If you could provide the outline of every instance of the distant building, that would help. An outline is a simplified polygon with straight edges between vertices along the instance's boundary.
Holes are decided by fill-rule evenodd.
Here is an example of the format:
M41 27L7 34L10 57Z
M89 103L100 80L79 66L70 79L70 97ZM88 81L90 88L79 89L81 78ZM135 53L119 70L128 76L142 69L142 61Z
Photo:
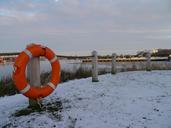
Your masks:
M152 49L154 50L150 50L150 51L152 55L152 56L161 57L169 57L171 54L171 49ZM148 51L146 50L144 51L139 51L136 56L140 56L138 57L142 56L146 56L146 55Z
M171 61L171 55L169 55L168 60Z
M3 58L1 56L0 58L0 63L4 62L3 61Z
M165 57L167 56L168 58L171 54L171 49L157 49L158 51L154 53L153 52L154 56L158 56Z

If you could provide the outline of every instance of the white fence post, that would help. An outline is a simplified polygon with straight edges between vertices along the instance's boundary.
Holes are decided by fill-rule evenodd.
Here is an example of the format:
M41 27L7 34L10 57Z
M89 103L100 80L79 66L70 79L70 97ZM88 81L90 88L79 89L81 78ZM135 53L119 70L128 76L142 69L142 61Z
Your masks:
M151 54L152 53L148 52L146 58L147 58L146 67L146 71L151 71Z
M92 53L92 82L98 82L99 81L98 78L98 58L97 53L98 52L94 51Z
M116 74L117 71L116 66L116 55L117 57L116 53L113 53L112 56L112 63L111 74Z
M41 86L40 77L40 57L35 57L31 59L27 67L27 75L30 81L30 85L33 86L37 87ZM29 99L29 107L33 108L37 107L36 108L40 107L40 105L41 101L39 100L35 100ZM30 46L29 44L28 48Z

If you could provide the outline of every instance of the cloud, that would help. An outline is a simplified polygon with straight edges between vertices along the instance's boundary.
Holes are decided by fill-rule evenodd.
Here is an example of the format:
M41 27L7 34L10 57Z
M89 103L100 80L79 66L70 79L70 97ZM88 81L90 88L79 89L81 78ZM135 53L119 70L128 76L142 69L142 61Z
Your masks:
M0 41L5 42L3 46L8 50L17 50L17 47L8 48L8 43L22 44L24 42L37 41L48 42L47 44L53 47L58 46L57 50L62 49L63 51L68 50L72 51L76 51L79 49L87 51L94 49L110 49L108 48L117 49L131 49L146 48L155 46L166 47L171 47L171 44L169 44L170 38L167 37L171 32L170 30L171 26L170 22L171 18L169 5L170 1L168 0L124 0L29 0L31 1L23 0L2 0L0 3ZM159 41L153 38L147 38L149 37L154 37L156 36L162 36ZM166 45L161 46L160 42L164 40L164 41ZM165 40L164 38L165 37L169 40ZM152 44L149 47L148 43Z

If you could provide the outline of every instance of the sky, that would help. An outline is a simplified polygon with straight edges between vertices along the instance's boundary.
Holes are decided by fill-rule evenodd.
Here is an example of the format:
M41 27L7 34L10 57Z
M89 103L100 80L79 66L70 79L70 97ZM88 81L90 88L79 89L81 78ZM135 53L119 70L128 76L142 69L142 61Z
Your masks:
M89 55L93 50L97 50L101 54L110 54L114 52L119 53L136 53L136 51L158 48L171 48L171 0L0 0L0 52L12 52L24 50L27 44L32 43L39 43L53 49L57 54L74 55Z

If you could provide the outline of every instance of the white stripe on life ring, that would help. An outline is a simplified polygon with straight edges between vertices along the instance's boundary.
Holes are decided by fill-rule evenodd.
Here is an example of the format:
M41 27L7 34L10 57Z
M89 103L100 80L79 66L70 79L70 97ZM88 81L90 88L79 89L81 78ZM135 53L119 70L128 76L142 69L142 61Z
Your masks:
M28 55L30 59L32 58L32 54L29 50L25 49L24 52Z
M51 60L50 61L51 64L55 62L57 59L56 54L55 57Z
M52 83L50 82L46 85L48 85L53 89L55 90L56 86Z
M30 85L28 83L27 86L22 90L20 90L20 93L23 94L29 91L30 87Z

